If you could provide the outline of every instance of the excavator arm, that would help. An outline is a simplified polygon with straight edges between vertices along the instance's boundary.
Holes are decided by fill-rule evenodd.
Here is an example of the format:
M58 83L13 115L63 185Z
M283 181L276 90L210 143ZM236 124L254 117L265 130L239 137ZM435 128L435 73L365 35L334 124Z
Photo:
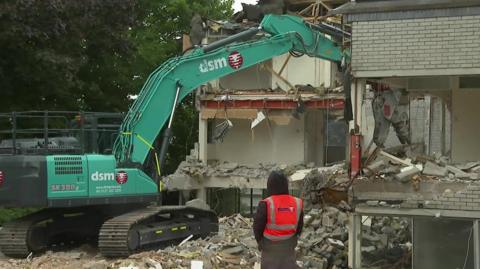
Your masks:
M149 153L154 154L157 165L158 175L166 154L171 134L171 126L176 105L195 89L206 82L225 76L291 51L336 62L341 62L344 54L341 48L317 29L306 23L299 17L283 15L267 15L261 23L259 28L254 28L201 48L197 48L187 55L171 59L159 67L149 76L138 97L129 111L121 127L121 133L114 146L114 154L119 167L139 166L144 163ZM159 155L153 146L155 139L164 128L162 149ZM255 35L259 32L265 33L261 38L247 41L242 41Z

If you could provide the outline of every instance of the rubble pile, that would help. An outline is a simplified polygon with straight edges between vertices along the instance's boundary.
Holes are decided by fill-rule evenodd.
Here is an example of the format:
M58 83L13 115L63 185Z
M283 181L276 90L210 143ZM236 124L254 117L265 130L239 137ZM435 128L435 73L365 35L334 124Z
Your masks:
M300 175L302 170L292 175L292 180L294 180L297 176L303 180L302 189L302 197L304 200L304 206L306 210L312 209L316 204L332 204L336 205L342 202L345 203L348 199L347 195L348 189L352 183L348 175L344 163L332 166L305 170L306 172L304 176Z
M405 158L400 158L392 154L380 150L371 155L375 155L372 161L368 162L363 171L364 175L368 178L373 178L391 181L397 181L405 183L413 181L428 180L437 180L445 182L480 182L480 161L455 164L451 163L447 157L439 155L433 156L426 156L421 154L417 154L407 151Z
M147 251L132 255L126 259L108 260L97 254L85 249L85 247L67 252L54 252L50 251L37 257L31 257L27 259L0 259L0 268L33 268L37 269L48 268L63 268L68 269L72 268L95 269L168 269L194 268L192 264L201 263L204 269L221 268L254 268L256 263L260 261L260 255L252 230L252 220L238 215L219 218L219 233L210 237L202 239L187 238L181 243L158 250Z
M339 269L348 267L348 237L350 205L346 202L348 198L347 192L351 184L348 174L343 165L321 168L311 170L303 179L302 195L304 200L305 213L304 222L305 226L302 236L299 241L299 258L303 268ZM410 223L408 219L395 217L366 217L362 223L362 234L361 249L365 268L379 269L388 268L407 268L411 261L411 240Z
M0 252L0 269L14 268L23 269L48 269L52 268L73 269L81 268L96 269L107 269L108 264L106 260L101 259L100 257L96 257L96 249L88 245L84 245L77 249L65 251L48 251L41 255L35 256L31 255L25 259L14 259L3 256Z
M304 201L304 228L298 244L300 261L303 268L318 268L323 269L330 268L335 269L348 268L348 213L351 209L347 202L347 192L350 182L343 164L330 167L318 168L310 170L303 178L302 197ZM335 205L330 207L328 204Z
M362 239L361 243L362 261L365 268L377 269L404 268L411 268L411 254L412 248L411 227L409 218L391 217L363 217L362 224Z
M243 165L232 162L213 162L206 165L194 158L187 158L187 160L182 162L179 166L175 174L186 175L194 177L239 177L264 179L267 178L270 172L275 170L279 171L283 171L286 175L290 175L294 173L298 170L315 167L313 163L308 165L301 164L289 165L281 165L270 163L261 163L253 165Z
M204 268L254 268L255 263L259 261L259 253L251 230L252 220L238 215L232 216L219 219L220 227L219 233L205 239L185 240L180 244L172 246L156 251L148 251L133 255L127 259L118 261L114 264L114 268L125 266L132 264L140 268L160 268L166 269L175 268L191 268L192 261L202 263ZM162 266L160 267L151 266L153 260Z
M305 226L302 236L299 241L299 259L303 268L337 269L348 268L348 235L349 223L348 212L350 208L347 203L343 202L337 207L326 206L322 208L318 207L314 207L305 214ZM361 245L363 268L379 269L388 268L411 268L411 255L412 243L410 225L409 220L405 218L391 217L365 217L362 227L362 238Z
M46 268L121 269L149 269L194 268L193 263L201 263L205 269L214 268L259 268L260 256L252 231L252 220L239 214L219 219L219 233L205 238L188 238L183 241L159 250L151 250L132 255L126 259L110 260L104 258L93 250L82 248L64 252L50 252L21 260L0 258L0 268ZM341 163L332 167L301 169L307 166L290 166L278 167L303 184L302 195L304 202L304 229L297 248L297 262L300 268L339 269L348 268L348 245L349 213L352 209L348 203L347 191L352 184L344 167ZM406 268L411 261L411 244L409 220L391 217L377 217L362 220L363 237L361 249L366 268ZM233 171L241 171L247 167L230 163L219 163L214 170L214 175L231 175ZM206 167L199 164L196 170L182 170L194 173L209 173L213 170L202 170ZM262 166L265 171L261 177L265 177L273 166ZM193 164L189 160L189 168ZM178 169L188 169L184 166Z
M347 227L348 221L348 216L345 210L327 206L323 208L313 208L305 213L303 233L299 241L299 257L303 268L317 268L322 269L331 268L333 269L348 268L348 231Z

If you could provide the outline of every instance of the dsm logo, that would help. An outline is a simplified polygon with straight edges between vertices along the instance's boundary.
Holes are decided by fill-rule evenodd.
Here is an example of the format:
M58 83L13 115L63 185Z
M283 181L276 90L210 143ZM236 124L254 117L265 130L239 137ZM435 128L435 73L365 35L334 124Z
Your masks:
M224 57L211 60L205 60L199 65L199 69L201 73L204 73L224 68L228 66L228 65L233 69L239 69L242 67L244 60L243 56L238 52L237 51L233 51L228 57Z
M101 173L97 171L96 173L91 174L91 180L94 181L114 181L115 179L115 174L113 173Z

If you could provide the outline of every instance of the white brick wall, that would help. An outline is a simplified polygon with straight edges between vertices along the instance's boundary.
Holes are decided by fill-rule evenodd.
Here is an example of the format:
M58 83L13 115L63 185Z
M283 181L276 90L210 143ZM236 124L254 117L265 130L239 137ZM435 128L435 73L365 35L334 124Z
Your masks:
M415 75L428 75L429 71L442 69L449 70L456 69L465 71L464 73L476 73L480 68L480 16L449 17L382 21L353 22L352 67L354 73L362 73L386 72L394 75L398 74ZM465 69L475 70L475 72L469 72Z

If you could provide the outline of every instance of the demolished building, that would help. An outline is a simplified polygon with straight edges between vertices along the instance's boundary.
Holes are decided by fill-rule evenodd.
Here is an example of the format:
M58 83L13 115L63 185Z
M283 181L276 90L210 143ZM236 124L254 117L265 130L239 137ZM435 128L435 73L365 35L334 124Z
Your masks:
M222 205L234 205L232 209L215 208L223 214L239 212L242 203L248 214L252 213L266 186L267 174L273 170L282 170L290 175L298 170L309 169L345 160L346 125L343 120L343 110L345 103L343 89L336 65L324 60L293 54L285 54L209 83L198 90L196 95L199 114L199 135L197 145L185 162L180 165L176 173L166 179L167 189L183 191L185 196L190 196L190 190L196 190L196 196L212 203L212 197L218 196L218 190L232 188L244 190L224 193L222 197ZM238 22L207 21L202 44L208 44L249 28L258 23L245 17ZM344 1L326 1L321 4L314 1L288 1L288 12L295 12L308 18L317 19ZM298 189L298 185L292 184L292 189ZM244 15L251 11L247 8Z
M351 175L356 178L350 192L352 207L349 247L349 265L353 268L364 268L365 258L376 250L365 248L366 233L362 223L371 216L402 216L410 219L413 248L408 258L412 261L413 268L480 268L480 232L479 222L480 196L478 176L478 152L480 144L477 138L478 92L480 85L480 3L476 1L431 0L418 2L409 0L389 1L366 1L358 0L347 3L330 14L343 14L345 22L352 26L352 54L351 71L354 77L352 85L353 120L350 125L351 141L350 153ZM403 90L408 101L409 135L411 140L403 146L397 142L397 148L388 154L386 148L375 149L372 121L365 112L372 109L372 97L388 90ZM381 103L385 116L394 108ZM421 148L412 149L414 142L420 143Z

